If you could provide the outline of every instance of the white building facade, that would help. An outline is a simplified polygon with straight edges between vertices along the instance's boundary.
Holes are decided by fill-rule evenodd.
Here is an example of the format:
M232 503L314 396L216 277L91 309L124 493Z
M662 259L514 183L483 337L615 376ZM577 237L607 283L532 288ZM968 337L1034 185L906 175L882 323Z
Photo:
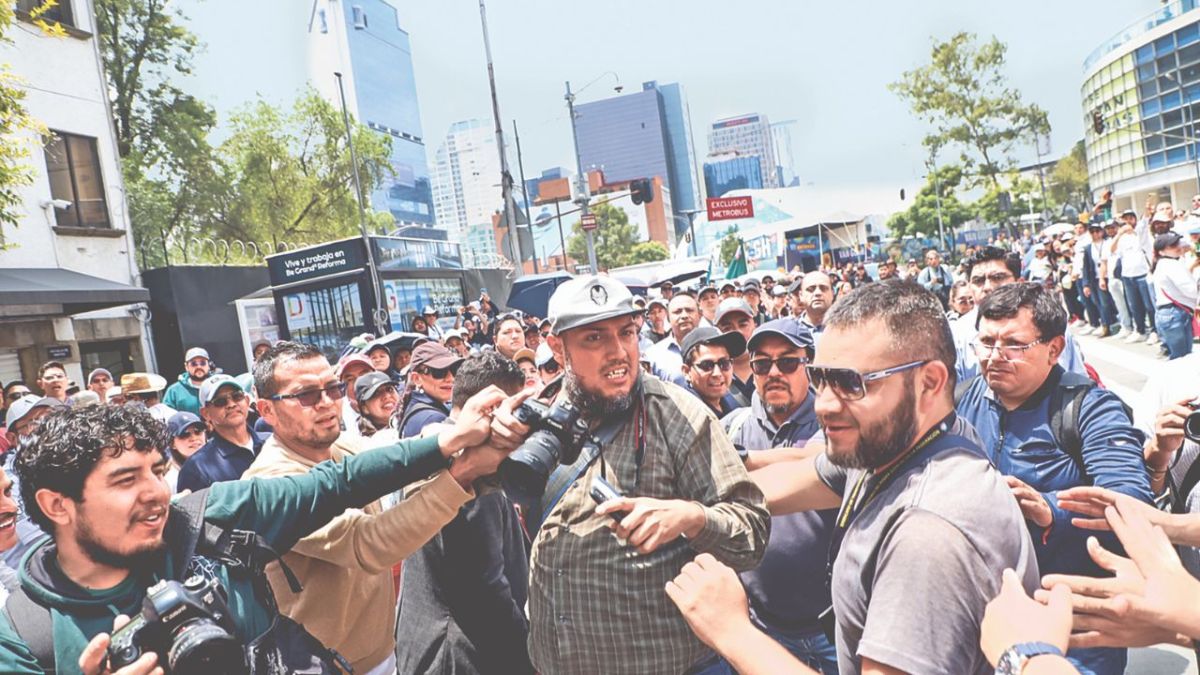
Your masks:
M501 171L494 132L479 120L473 119L453 123L435 154L432 184L436 218L439 227L446 229L450 240L461 242L464 255L469 254L476 262L484 262L498 253L491 217L504 205L500 185Z
M84 377L92 368L105 367L117 378L123 373L154 366L143 320L148 320L149 293L140 287L135 246L127 208L104 79L94 31L95 20L89 0L61 0L46 17L58 21L68 31L66 37L51 37L29 22L26 9L39 3L17 2L18 20L9 31L10 43L0 44L0 59L21 79L27 111L50 131L47 143L32 133L19 140L28 144L32 184L21 188L18 226L2 230L6 250L0 251L0 382L23 379L33 388L39 365L49 360L64 362L69 378L85 387Z

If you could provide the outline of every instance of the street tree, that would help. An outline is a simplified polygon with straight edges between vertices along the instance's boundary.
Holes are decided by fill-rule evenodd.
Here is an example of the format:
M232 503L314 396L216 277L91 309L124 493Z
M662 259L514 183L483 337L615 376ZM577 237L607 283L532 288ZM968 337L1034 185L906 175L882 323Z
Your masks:
M596 216L597 228L593 233L597 264L602 271L641 262L653 261L645 259L653 249L642 248L640 253L635 254L636 247L647 242L641 242L637 227L630 222L624 210L607 203L599 203L590 207L590 212ZM568 255L578 261L588 261L586 234L582 229L580 222L576 221L572 228L572 234L567 243ZM667 257L664 247L663 252L662 260Z
M662 261L669 258L670 253L666 246L660 242L656 241L646 241L635 244L631 250L629 256L629 265Z
M1020 215L1029 213L1031 204L1034 213L1040 213L1041 196L1039 182L1011 173L1002 177L1003 179L996 186L988 187L984 192L970 207L975 216L988 223L997 225L1010 221L1016 221ZM1008 209L1003 208L1005 199L1008 203ZM1008 195L1003 199L1001 195Z
M959 32L944 41L933 43L930 63L904 73L900 80L889 85L889 89L906 101L914 113L933 128L922 142L934 154L945 148L958 149L964 173L969 177L968 187L999 186L999 176L1013 165L1012 154L1019 145L1035 141L1037 134L1049 134L1050 127L1046 113L1035 104L1023 102L1020 92L1010 86L1004 73L1006 46L994 37L980 44L972 33Z
M3 230L5 226L16 226L19 218L24 215L18 190L32 183L33 173L30 162L33 148L46 133L45 127L28 113L24 105L26 93L21 79L13 73L8 63L0 63L0 249L5 248ZM62 35L63 28L55 22L48 21L42 17L52 5L48 1L30 11L27 16L46 36L55 37ZM7 36L16 19L12 2L0 3L0 43L11 42Z
M893 214L887 224L889 231L897 238L910 235L932 237L939 237L939 197L940 203L941 225L948 237L952 237L954 229L972 217L972 211L958 199L957 192L963 178L962 168L956 165L947 165L938 168L936 174L932 173L926 177L926 182L918 191L908 209Z
M1049 196L1059 211L1065 205L1070 204L1078 207L1086 201L1089 193L1088 175L1084 142L1081 140L1072 148L1071 152L1059 160L1047 178Z

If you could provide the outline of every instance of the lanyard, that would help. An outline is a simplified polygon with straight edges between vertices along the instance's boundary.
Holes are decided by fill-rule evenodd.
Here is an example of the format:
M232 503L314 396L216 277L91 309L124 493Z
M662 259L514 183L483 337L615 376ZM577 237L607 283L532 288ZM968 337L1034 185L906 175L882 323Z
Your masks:
M858 502L864 486L871 472L864 471L840 509L834 525L827 562L827 585L832 592L832 579L833 567L845 535L853 521L890 482L898 471L914 456L948 432L955 419L955 413L951 412L946 418L932 428L915 444L899 456L883 473L879 474L879 478L860 504Z

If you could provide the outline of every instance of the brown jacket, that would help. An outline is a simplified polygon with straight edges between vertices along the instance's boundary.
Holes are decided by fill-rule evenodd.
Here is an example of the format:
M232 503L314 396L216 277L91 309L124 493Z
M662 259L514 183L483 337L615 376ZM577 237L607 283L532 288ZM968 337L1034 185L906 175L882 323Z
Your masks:
M421 547L455 517L460 507L473 498L444 470L413 495L385 512L377 501L362 509L350 509L297 543L283 558L306 590L293 595L277 563L268 566L266 572L282 612L303 625L326 646L336 650L351 662L355 672L364 673L384 662L394 651L395 599L391 567ZM316 464L284 446L272 435L243 477L277 477L307 473ZM364 450L364 439L343 434L330 449L334 462Z

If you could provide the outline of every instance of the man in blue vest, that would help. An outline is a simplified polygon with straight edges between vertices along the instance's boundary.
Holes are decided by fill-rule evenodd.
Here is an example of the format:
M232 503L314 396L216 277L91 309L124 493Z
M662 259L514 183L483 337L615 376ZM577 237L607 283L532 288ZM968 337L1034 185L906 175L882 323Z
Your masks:
M1042 574L1109 575L1092 561L1087 549L1088 532L1072 525L1074 515L1057 507L1057 491L1093 483L1150 503L1152 499L1148 477L1142 457L1143 438L1118 397L1082 376L1066 372L1058 363L1064 344L1067 316L1059 298L1039 283L1023 282L1006 285L989 294L979 306L979 333L972 345L981 363L982 375L963 384L956 412L974 426L994 465L1003 473L1027 521ZM1082 673L1121 675L1126 669L1126 652L1122 649L1075 649L1068 655ZM1101 536L1109 550L1118 548L1114 537Z

